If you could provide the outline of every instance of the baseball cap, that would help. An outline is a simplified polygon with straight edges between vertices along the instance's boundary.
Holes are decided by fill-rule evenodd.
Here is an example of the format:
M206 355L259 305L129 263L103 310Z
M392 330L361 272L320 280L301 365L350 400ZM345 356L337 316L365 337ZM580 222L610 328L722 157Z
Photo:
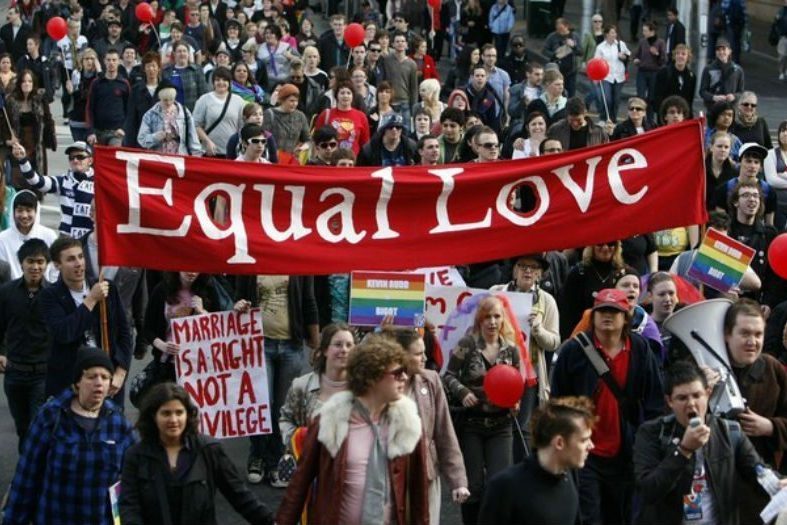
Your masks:
M628 312L630 308L627 298L626 293L621 290L608 288L598 292L594 300L593 311L603 308L609 308L616 309L623 312Z
M768 150L764 147L759 144L753 142L749 142L742 145L739 150L739 158L743 158L745 156L751 156L759 158L760 161L763 161L768 154Z
M730 42L729 42L727 38L723 37L719 37L716 41L715 48L716 48L724 47L731 48Z
M82 141L76 141L66 148L65 153L66 155L70 155L73 152L84 152L91 156L93 155L92 149L86 142Z
M385 132L388 129L395 127L403 128L404 127L402 115L395 113L388 117L388 120L384 124L380 130L381 133Z

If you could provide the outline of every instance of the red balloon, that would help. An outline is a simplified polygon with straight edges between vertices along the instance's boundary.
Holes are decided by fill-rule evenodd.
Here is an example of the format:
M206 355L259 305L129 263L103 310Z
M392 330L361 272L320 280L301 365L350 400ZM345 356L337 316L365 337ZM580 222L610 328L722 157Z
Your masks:
M357 23L352 23L347 25L344 31L344 41L348 47L353 48L360 45L364 42L365 32L363 26Z
M594 81L603 81L609 73L609 64L602 58L594 58L587 62L587 69L586 69L588 78Z
M785 279L787 279L787 233L783 233L774 238L768 248L768 261L771 267L776 274Z
M437 9L441 4L441 0L428 0L428 4L434 9Z
M153 8L148 2L142 2L136 5L135 12L136 17L140 22L147 23L151 23L155 16L155 12Z
M490 403L503 408L513 408L521 399L524 389L524 381L522 375L514 366L499 364L492 367L487 373L484 379L483 386L485 392Z
M61 17L56 16L49 19L46 25L46 30L48 35L55 41L59 41L67 35L67 24L65 20Z

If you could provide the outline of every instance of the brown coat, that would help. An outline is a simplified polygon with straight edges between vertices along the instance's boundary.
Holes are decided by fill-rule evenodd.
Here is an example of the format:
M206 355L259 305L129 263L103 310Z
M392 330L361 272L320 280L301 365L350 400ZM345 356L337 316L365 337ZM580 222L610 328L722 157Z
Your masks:
M309 523L339 524L342 490L346 473L347 439L353 397L350 392L341 392L333 395L323 406L315 420L310 424L303 448L304 452L277 513L276 522L280 525L296 525L309 495L308 509ZM429 521L426 450L415 403L408 398L404 397L389 406L388 455L388 468L392 489L392 519L395 513L396 524L428 525Z
M771 437L750 437L751 442L764 461L776 468L776 461L787 448L787 373L781 363L770 355L762 354L749 369L738 375L738 383L750 409L755 413L771 420L775 429ZM741 523L760 523L759 513L768 501L768 497L759 487L740 482L741 494L740 500Z
M452 490L462 487L467 487L468 483L462 454L450 416L448 404L439 374L431 370L423 370L414 375L413 393L422 422L424 439L427 444L427 474L430 482L442 473L448 481L449 485Z

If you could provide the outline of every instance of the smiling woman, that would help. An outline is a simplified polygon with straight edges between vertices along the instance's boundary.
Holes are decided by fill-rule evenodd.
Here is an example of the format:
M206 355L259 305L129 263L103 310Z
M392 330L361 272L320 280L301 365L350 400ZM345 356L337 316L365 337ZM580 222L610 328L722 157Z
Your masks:
M225 453L220 443L198 433L198 410L182 387L171 383L165 383L154 386L144 399L137 424L142 441L129 449L124 462L120 500L121 519L124 524L155 525L160 524L185 525L194 523L215 524L215 494L217 487L236 510L252 523L268 524L273 522L271 511L255 497L244 484L237 469Z

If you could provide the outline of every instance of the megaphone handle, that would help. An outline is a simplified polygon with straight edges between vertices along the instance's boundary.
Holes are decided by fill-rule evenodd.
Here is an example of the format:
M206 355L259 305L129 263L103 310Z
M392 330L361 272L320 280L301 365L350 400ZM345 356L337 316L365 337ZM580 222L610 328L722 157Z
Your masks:
M728 373L732 374L733 372L731 368L728 364L726 360L721 357L699 334L697 331L692 330L690 334L695 340L703 346L705 350L709 352L715 359L721 363L728 372Z

